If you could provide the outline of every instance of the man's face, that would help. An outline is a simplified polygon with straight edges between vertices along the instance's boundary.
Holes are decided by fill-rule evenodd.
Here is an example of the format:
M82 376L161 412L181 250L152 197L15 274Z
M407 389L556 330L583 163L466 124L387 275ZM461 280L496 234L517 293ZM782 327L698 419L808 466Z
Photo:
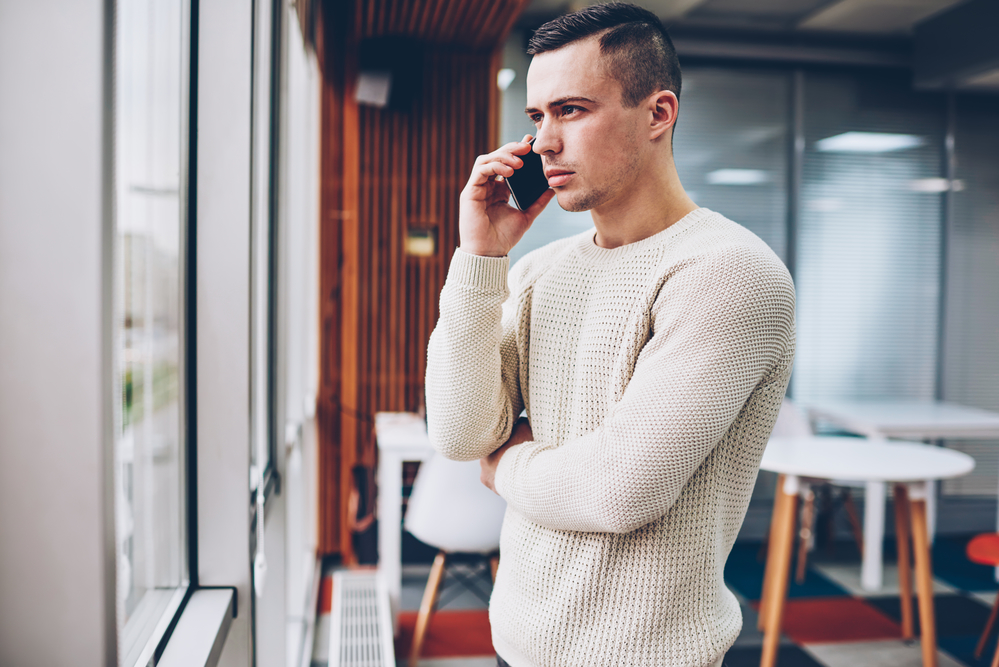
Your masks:
M546 174L562 208L569 211L584 211L617 201L629 195L630 187L639 175L648 144L643 128L648 131L649 112L642 103L633 109L623 108L621 84L606 72L597 37L591 37L534 57L527 76L527 113L537 127L534 151L542 156Z

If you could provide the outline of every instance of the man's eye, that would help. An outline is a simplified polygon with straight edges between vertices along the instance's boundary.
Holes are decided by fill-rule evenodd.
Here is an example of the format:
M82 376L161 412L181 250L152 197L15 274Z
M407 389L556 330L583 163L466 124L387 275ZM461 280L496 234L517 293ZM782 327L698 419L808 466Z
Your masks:
M568 105L562 108L562 115L569 115L575 112L580 111L580 108L572 105Z
M530 116L530 120L536 124L540 122L541 122L542 118L541 114L535 114Z

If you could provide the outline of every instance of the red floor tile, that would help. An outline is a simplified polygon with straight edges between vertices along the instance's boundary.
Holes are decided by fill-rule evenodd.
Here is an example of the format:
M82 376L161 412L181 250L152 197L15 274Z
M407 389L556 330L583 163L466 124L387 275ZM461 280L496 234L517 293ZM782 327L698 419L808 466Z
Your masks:
M900 638L901 634L900 626L880 611L858 598L843 597L839 598L798 599L787 600L785 608L782 632L797 644L866 641ZM753 603L753 607L758 609L758 603Z
M329 614L331 610L332 596L332 576L324 576L320 587L318 607L318 614Z
M422 657L441 657L486 656L494 655L487 610L469 610L467 611L440 611L432 616L422 651ZM396 656L401 657L408 657L417 615L416 612L401 612L399 618L399 636L396 641Z

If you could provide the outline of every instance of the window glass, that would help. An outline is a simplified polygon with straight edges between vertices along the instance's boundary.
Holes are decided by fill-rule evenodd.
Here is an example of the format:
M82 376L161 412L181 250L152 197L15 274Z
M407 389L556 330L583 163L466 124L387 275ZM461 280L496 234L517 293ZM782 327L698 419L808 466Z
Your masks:
M116 234L115 299L117 403L116 468L115 490L119 610L122 627L122 665L133 665L186 579L184 492L183 362L184 170L186 55L186 9L180 0L119 0L116 7L115 100L115 216Z
M810 73L805 76L805 149L796 271L798 343L792 390L796 400L887 398L933 399L935 390L940 274L941 182L944 106L941 96L912 92L911 77L880 72L875 74Z

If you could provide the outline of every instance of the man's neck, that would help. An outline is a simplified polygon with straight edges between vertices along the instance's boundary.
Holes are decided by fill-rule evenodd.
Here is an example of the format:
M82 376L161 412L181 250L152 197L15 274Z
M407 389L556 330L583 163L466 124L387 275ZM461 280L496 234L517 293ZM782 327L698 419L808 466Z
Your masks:
M698 207L686 194L674 169L671 165L654 178L646 178L632 190L592 210L591 214L596 230L595 241L598 246L604 248L615 248L642 240L659 233L678 221Z

